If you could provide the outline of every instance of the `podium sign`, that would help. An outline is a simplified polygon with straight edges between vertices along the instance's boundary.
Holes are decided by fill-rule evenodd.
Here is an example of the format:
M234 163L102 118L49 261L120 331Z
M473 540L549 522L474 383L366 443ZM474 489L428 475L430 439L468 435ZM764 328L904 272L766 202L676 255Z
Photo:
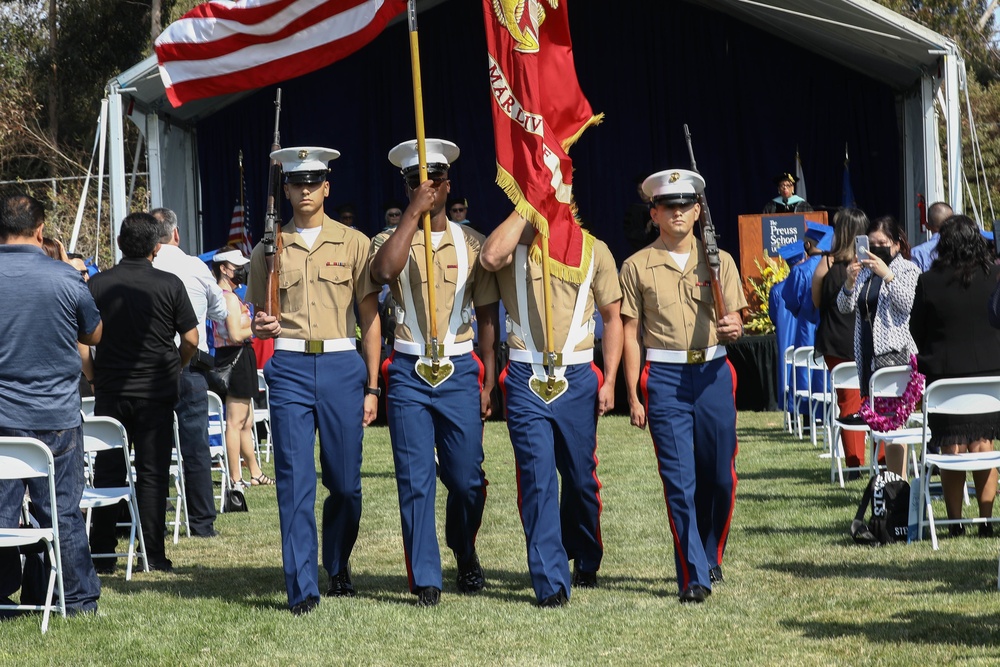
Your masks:
M761 217L762 231L761 237L764 251L769 257L777 257L779 248L803 239L806 226L805 216L801 214L783 215L770 215L766 214Z
M827 211L817 211L800 214L757 214L741 215L738 219L740 242L740 275L744 282L744 290L748 295L752 292L747 279L760 277L760 271L757 265L766 266L766 257L776 258L778 248L786 244L802 239L805 231L811 223L820 223L827 224Z

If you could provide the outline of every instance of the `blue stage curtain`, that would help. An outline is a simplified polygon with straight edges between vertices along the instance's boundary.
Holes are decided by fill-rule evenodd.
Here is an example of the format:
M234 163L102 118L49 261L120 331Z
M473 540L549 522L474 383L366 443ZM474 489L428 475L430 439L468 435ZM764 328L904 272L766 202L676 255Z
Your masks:
M607 242L620 264L631 252L621 229L626 207L637 200L633 178L663 169L690 166L681 125L689 124L722 247L738 256L737 215L757 212L777 193L771 178L780 171L793 171L796 145L802 157L810 200L815 205L840 205L845 142L850 148L852 178L858 205L872 216L901 213L900 142L894 91L883 84L720 13L683 2L625 2L612 6L592 0L573 0L569 8L579 80L595 111L607 114L604 124L588 130L573 149L575 191L584 225ZM391 198L405 202L401 178L385 157L391 146L415 136L406 24L394 25L356 54L325 69L283 84L282 146L317 145L338 148L344 155L333 163L327 212L348 201L357 207L357 227L370 236L382 228L381 205ZM426 135L454 140L463 153L452 168L452 191L469 199L471 221L488 233L512 208L497 185L481 2L447 1L421 14L419 20ZM272 136L274 87L260 91L201 121L197 126L205 249L224 245L238 186L237 152L243 149L251 227L257 241L263 224L269 146Z

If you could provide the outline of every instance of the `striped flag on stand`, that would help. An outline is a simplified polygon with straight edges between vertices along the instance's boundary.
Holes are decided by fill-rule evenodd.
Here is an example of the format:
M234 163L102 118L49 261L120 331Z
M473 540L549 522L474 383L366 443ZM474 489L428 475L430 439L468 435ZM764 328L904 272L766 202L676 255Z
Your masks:
M234 207L229 230L228 244L240 249L243 254L249 257L252 250L252 244L247 223L247 219L244 213L244 205L238 201Z

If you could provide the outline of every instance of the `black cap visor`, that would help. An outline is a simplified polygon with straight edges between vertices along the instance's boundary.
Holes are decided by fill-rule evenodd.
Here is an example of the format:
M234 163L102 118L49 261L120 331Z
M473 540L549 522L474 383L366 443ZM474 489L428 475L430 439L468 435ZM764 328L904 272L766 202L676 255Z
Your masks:
M324 182L326 179L328 170L320 171L301 171L286 173L286 183L293 184L316 184Z
M676 194L662 195L654 197L652 201L653 205L676 206L685 206L697 203L698 199L697 195L692 193L686 193L682 194Z

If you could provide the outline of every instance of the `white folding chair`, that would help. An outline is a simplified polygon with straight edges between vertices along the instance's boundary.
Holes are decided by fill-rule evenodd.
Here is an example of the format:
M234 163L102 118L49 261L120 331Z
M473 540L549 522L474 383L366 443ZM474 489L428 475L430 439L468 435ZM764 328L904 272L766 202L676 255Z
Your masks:
M174 492L172 499L174 506L174 519L166 524L171 527L173 532L173 544L179 543L180 527L184 525L186 537L190 537L190 528L188 511L186 499L186 482L184 472L183 456L180 444L179 431L179 421L175 411L173 421L174 446L169 470L169 474L173 480Z
M795 376L792 367L794 346L788 346L783 353L783 364L782 385L781 389L785 408L785 428L789 434L794 433L795 429L796 420L794 416L793 407L795 403L791 378Z
M924 525L929 527L933 550L938 548L935 526L963 523L983 523L1000 521L1000 518L953 519L935 520L933 513L929 486L926 482L932 469L968 472L1000 468L1000 452L995 451L949 455L927 453L927 447L930 437L927 417L931 414L968 415L1000 411L1000 377L985 377L949 379L938 380L927 387L924 394L923 415L923 424L921 428L923 453L921 465L923 484L923 503L918 514L918 538L922 538Z
M229 468L229 459L225 440L226 424L223 401L216 392L208 391L208 428L210 451L212 462L211 471L220 474L220 493L217 497L221 513L224 509L224 500L226 493L231 487L231 482Z
M809 347L810 353L808 360L808 406L809 418L811 426L810 433L812 445L817 446L816 429L822 426L827 444L830 436L830 425L828 417L829 407L832 402L828 370L823 359L815 355L814 348ZM814 376L819 373L821 386L815 387Z
M829 443L831 458L831 482L838 480L840 487L844 489L844 471L868 471L871 466L859 466L847 467L843 465L845 455L842 444L842 433L846 431L851 432L864 432L867 438L870 429L866 423L850 423L842 421L839 412L839 406L836 400L831 401L831 434ZM838 389L845 390L860 390L860 382L855 362L846 362L836 366L830 373L830 382L834 396Z
M94 416L95 397L82 397L81 402L81 411L84 417Z
M263 370L258 369L257 373L258 385L258 397L253 401L254 411L254 428L256 452L259 461L261 457L261 447L263 443L265 461L270 462L271 458L272 443L269 407L269 389L264 378ZM263 434L258 429L258 424L262 425Z
M0 480L20 480L47 477L48 481L51 526L42 528L20 527L12 528L0 527L0 548L12 548L34 545L40 542L44 543L49 558L50 568L46 596L44 605L4 604L0 608L6 610L43 611L41 632L46 633L53 606L64 617L66 616L64 588L58 525L58 514L55 484L54 461L50 450L45 444L35 438L0 437ZM58 592L58 603L53 598L57 586Z
M126 485L119 487L102 487L96 488L91 485L85 486L80 506L85 511L88 536L90 531L92 509L116 506L124 500L128 508L130 518L128 552L104 553L93 553L93 557L127 557L126 580L131 580L133 564L137 555L142 561L144 571L149 571L146 555L146 550L139 517L137 499L135 491L134 477L130 460L127 434L122 424L113 418L93 416L84 419L83 430L85 464L92 469L94 456L99 453L117 449L121 451L126 471ZM138 555L135 546L137 536L139 544Z
M902 396L910 380L912 371L909 365L882 368L873 372L870 382L869 393L870 400L873 407L877 398L893 398ZM908 427L911 422L909 416L907 422L900 428L890 432L881 432L871 429L870 476L878 475L879 467L877 460L878 449L880 444L890 445L894 444L906 447L913 453L912 446L920 444L921 440L921 429ZM912 466L912 474L917 476L918 470L915 455L904 457Z
M793 418L795 422L798 438L803 440L803 420L800 407L805 404L808 413L808 408L811 391L808 385L804 387L799 387L797 369L805 369L808 378L809 374L810 359L813 354L813 346L794 348L792 355L791 378L792 382L792 402Z

